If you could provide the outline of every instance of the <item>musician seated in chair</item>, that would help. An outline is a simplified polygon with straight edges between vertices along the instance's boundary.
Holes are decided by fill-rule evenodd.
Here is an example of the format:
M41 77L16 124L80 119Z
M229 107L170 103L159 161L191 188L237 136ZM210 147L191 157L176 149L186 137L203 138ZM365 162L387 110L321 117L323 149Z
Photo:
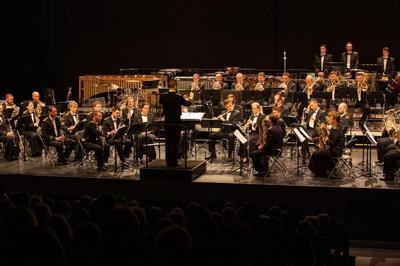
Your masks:
M78 103L74 101L70 101L68 104L68 110L66 114L64 115L63 120L64 135L67 139L71 139L75 141L76 142L75 149L75 161L79 161L82 160L83 156L83 151L82 151L80 146L77 141L75 134L77 131L82 130L84 126L83 123L79 124L80 120L80 118L77 110L78 108ZM70 154L66 154L66 158L69 158Z
M263 72L259 72L257 75L257 82L253 89L253 90L258 91L265 91L266 89L272 87L271 82L267 82L266 79L266 74Z
M35 111L33 102L28 100L27 104L26 109L18 120L17 124L17 128L20 133L27 139L30 145L31 149L31 156L40 156L42 151L43 146L39 135L38 130L40 120Z
M9 146L14 145L14 134L10 126L10 125L3 114L3 105L0 105L0 143L2 143L4 148L4 156L6 159L14 157L9 154L12 152L11 148L13 148Z
M332 158L337 157L341 155L343 151L345 143L345 136L342 128L340 124L340 115L335 112L330 112L328 116L328 127L329 131L328 136L323 136L327 139L320 139L320 149L316 150L311 156L309 164L309 168L313 174L319 177L325 177L328 175L328 171L331 171L334 167L335 163Z
M244 80L245 78L245 76L241 73L237 73L236 76L236 81L232 83L232 86L235 91L238 91L249 90L250 87L248 82Z
M326 121L326 112L322 110L319 106L318 101L315 99L311 99L309 103L308 110L306 110L306 119L305 117L306 125L306 130L312 140L316 141L318 138L318 134L316 129L319 124L327 122ZM308 140L305 140L302 144L302 149L303 163L305 162L306 158L310 156L310 153L308 145Z
M102 112L102 103L99 101L94 101L91 106L92 107L92 111L87 114L86 119L86 123L87 123L93 120L93 116L95 112Z
M213 84L212 89L217 90L223 90L228 89L228 84L224 82L223 81L223 77L221 73L216 73L215 76L215 80Z
M295 82L290 79L290 74L288 73L283 73L281 78L281 82L278 87L282 89L285 93L286 96L289 92L293 92L297 91L297 87Z
M35 110L37 116L40 118L43 108L47 105L40 100L40 96L39 92L35 91L32 94L32 101L34 106L34 110Z
M124 124L128 125L134 118L139 112L137 108L135 99L131 96L128 96L126 99L125 104L125 108L122 109L122 119L124 123Z
M283 91L276 93L274 96L274 101L273 108L279 108L282 115L285 116L289 115L289 108L285 103L285 95Z
M118 130L123 124L123 123L120 117L122 113L118 107L113 107L111 116L103 120L103 133L107 136L106 140L109 146L114 146L122 163L125 163L126 155L130 156L129 155L131 147L131 143L123 139L123 137L115 138L115 136ZM109 149L104 149L105 162L109 162L108 161L110 151Z
M284 134L281 127L277 124L278 118L274 116L267 116L263 121L263 123L258 144L258 149L251 153L251 157L254 167L255 171L254 176L259 177L264 177L268 171L269 167L269 156L277 156L282 148L283 146L283 142Z
M103 133L99 130L99 126L100 126L103 118L102 113L98 111L94 111L92 114L92 120L87 122L85 126L84 133L84 141L85 141L84 145L87 150L94 150L97 162L97 167L98 171L103 171L107 170L104 164L104 150L108 149L108 145L105 141Z
M216 151L215 149L216 141L224 138L228 138L228 158L231 159L233 154L235 137L231 126L223 126L220 132L215 133L211 133L209 137L210 141L209 142L209 151L211 155L205 159L210 160L216 160ZM243 118L243 113L234 108L234 103L229 100L225 100L224 103L226 111L216 118L229 123L238 123L242 122Z
M150 112L150 103L142 103L139 114L133 118L133 124L143 124L141 131L138 136L138 145L136 153L138 159L142 159L143 155L147 154L149 160L151 161L156 159L156 154L154 146L146 147L146 144L153 144L155 140L155 136L152 130L151 123L155 122L155 118ZM146 134L147 130L147 135Z
M338 113L340 116L341 125L344 131L345 134L352 125L352 121L350 119L348 112L348 105L344 102L343 102L338 105Z
M15 118L19 115L20 109L14 102L14 96L11 94L6 94L5 97L5 103L2 105L4 110L7 109L13 109L11 117L14 118Z
M393 181L397 171L399 170L398 165L399 167L400 155L400 136L396 136L393 140L393 144L388 146L385 153L384 158L383 172L385 181Z
M201 102L200 98L200 94L203 89L204 91L205 86L204 82L201 81L200 76L198 73L194 73L192 78L192 82L189 88L190 92L189 98L194 102L198 102L197 103Z
M264 120L266 116L262 113L262 107L259 103L255 102L251 104L252 109L252 113L249 118L244 128L249 130L250 131L249 136L249 153L250 155L253 151L257 150L257 143L259 139L260 130L259 130L262 125L262 121Z
M55 147L57 154L57 164L67 164L67 155L70 155L76 143L72 139L68 139L62 134L61 129L61 122L58 116L57 118L58 112L56 106L48 106L48 116L41 123L41 131L43 139L46 145Z

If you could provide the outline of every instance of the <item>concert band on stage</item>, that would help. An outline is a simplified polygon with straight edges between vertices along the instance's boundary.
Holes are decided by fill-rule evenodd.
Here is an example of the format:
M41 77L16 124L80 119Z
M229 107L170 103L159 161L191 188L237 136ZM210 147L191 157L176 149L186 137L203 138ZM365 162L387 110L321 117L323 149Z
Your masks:
M57 153L57 164L67 164L73 151L76 161L81 161L92 151L96 157L98 171L107 170L112 146L122 165L128 164L130 154L138 164L144 161L144 155L150 162L156 159L156 137L159 133L154 125L157 121L164 120L171 124L165 128L169 168L178 166L177 159L194 144L199 133L197 127L192 129L185 135L180 127L171 125L182 123L180 116L181 112L203 112L211 105L211 111L205 113L208 119L221 122L219 130L207 132L208 156L205 158L211 162L217 160L217 148L225 150L228 160L234 160L235 156L239 156L245 164L252 162L255 177L265 177L269 172L269 158L281 155L285 141L294 125L303 127L308 136L300 145L302 161L310 170L316 176L328 176L334 167L335 159L342 154L346 141L346 133L356 125L355 113L348 110L359 110L360 116L358 127L362 128L369 118L371 111L370 105L378 103L368 98L372 85L366 71L359 70L359 53L353 50L353 44L349 41L340 57L340 68L333 66L333 56L329 53L325 44L320 44L319 51L313 58L313 73L309 73L301 79L295 78L289 73L283 73L277 77L267 75L263 72L254 73L256 80L250 80L249 76L237 71L229 81L221 72L215 73L214 79L208 86L198 73L193 74L188 93L180 96L173 87L167 94L161 94L159 103L163 105L164 117L157 115L156 107L135 96L127 96L118 106L110 106L111 112L103 112L105 107L101 101L96 100L92 102L90 112L82 114L76 101L69 101L66 112L59 113L57 106L44 104L40 99L40 94L36 91L32 93L32 99L24 102L19 106L15 105L13 95L6 93L4 102L0 107L0 142L5 149L6 158L11 158L10 153L16 153L14 147L20 147L25 152L28 146L32 157L39 156L49 147L54 147ZM398 168L400 153L400 127L395 122L387 136L379 139L377 147L378 165L382 165L387 180L392 180ZM384 79L388 82L396 79L395 60L390 54L389 48L383 47L381 57L377 58L376 70L378 79ZM243 129L248 140L247 144L239 143L235 132L238 126ZM392 94L385 97L387 106L394 106L397 102L398 95ZM297 122L290 125L287 118L294 118ZM318 95L328 95L328 97L318 98ZM347 95L352 95L352 99L347 99ZM312 142L314 147L310 148Z

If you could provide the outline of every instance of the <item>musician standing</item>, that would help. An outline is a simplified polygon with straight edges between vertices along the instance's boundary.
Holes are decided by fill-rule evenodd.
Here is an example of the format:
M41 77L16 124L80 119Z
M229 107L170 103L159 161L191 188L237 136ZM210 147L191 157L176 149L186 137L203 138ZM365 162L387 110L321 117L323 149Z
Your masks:
M262 132L259 141L258 145L258 149L252 152L251 155L252 160L255 170L254 176L259 177L264 177L268 171L269 165L269 156L274 156L278 155L283 146L283 142L284 134L281 127L277 123L278 119L274 116L267 116L264 120L265 125L262 126Z
M392 93L388 93L386 90L389 81L390 81L396 77L395 64L395 60L394 58L390 56L390 51L388 47L384 47L382 50L382 57L377 58L377 66L378 64L377 75L378 87L380 91L385 91L386 100L386 104L389 108L396 105L397 103L397 94Z
M359 60L359 53L355 51L353 51L353 46L351 42L347 42L345 47L346 51L341 54L341 62L345 63L346 72L347 72L351 69L356 69L358 68Z
M160 102L163 106L163 110L165 117L165 132L166 140L165 138L166 148L166 161L168 167L175 167L179 166L178 161L178 150L180 137L181 127L181 120L182 106L191 106L191 101L186 100L184 97L176 93L175 89L171 88L168 93L160 95ZM189 134L189 132L186 133Z
M389 80L391 80L395 75L395 60L394 58L390 56L390 50L387 46L382 49L382 56L378 58L377 57L378 73L378 78L382 78L385 77Z
M249 83L243 79L245 79L245 76L241 73L237 73L236 76L236 81L232 83L233 88L236 92L237 91L249 90Z
M29 142L31 149L31 156L40 156L42 151L43 146L41 140L39 136L38 129L40 120L35 111L33 102L28 100L27 104L26 109L18 120L17 124L17 128L21 133Z
M326 68L326 63L332 62L332 55L327 53L327 48L326 44L321 44L319 48L319 54L317 54L314 56L313 65L315 73L317 74L318 72L329 73L328 68L327 66Z
M328 118L328 122L330 127L327 140L325 144L327 146L323 149L320 149L314 152L310 158L309 167L312 173L318 177L326 177L328 171L331 171L334 167L334 162L331 158L337 157L343 152L345 141L345 137L342 128L340 124L340 116L335 112L330 112Z
M41 126L41 131L44 141L46 145L55 147L57 154L57 164L63 164L61 165L67 164L67 159L68 161L67 155L70 155L75 145L75 141L68 139L62 134L61 129L61 122L58 116L57 118L58 112L56 106L49 106L48 111L48 116L42 121Z
M97 162L97 167L98 171L103 171L107 170L104 164L104 150L108 148L104 138L104 136L99 127L101 125L103 117L102 118L102 113L98 111L94 111L91 115L92 119L86 123L85 127L84 136L86 149L95 151L95 154Z
M210 160L216 160L216 151L215 149L216 141L224 138L228 138L228 159L232 159L233 154L235 137L233 134L232 127L230 126L223 126L220 132L215 133L211 133L209 137L209 150L211 155L205 159ZM243 118L243 113L234 108L233 102L229 100L224 100L224 104L226 112L217 117L217 119L227 122L232 123L237 123L242 122Z

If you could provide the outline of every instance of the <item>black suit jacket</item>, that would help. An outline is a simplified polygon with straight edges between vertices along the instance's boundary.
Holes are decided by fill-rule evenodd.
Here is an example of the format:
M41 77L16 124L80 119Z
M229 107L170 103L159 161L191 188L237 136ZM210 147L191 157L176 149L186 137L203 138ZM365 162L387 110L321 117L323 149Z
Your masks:
M319 109L314 122L314 128L316 128L319 123L325 123L326 121L326 112L321 109ZM309 128L309 123L310 119L314 113L315 112L309 112L308 117L307 115L306 122L307 128Z
M223 117L226 120L223 122L238 123L239 123L243 121L243 113L239 111L236 109L234 109L231 114L229 118L229 120L227 120L227 113L224 114ZM230 133L232 132L232 128L229 126L223 126L222 128L222 132L225 133Z
M190 106L191 102L184 99L182 95L177 94L174 92L169 92L165 94L161 94L159 102L163 105L163 110L165 117L165 122L168 123L180 123L181 121L181 116L182 106Z
M383 57L378 57L377 60L378 69L377 70L380 75L384 74L389 76L390 78L394 78L395 70L395 60L393 57L389 57L387 61L386 69L384 72Z
M259 132L259 128L262 126L262 122L265 118L267 116L262 113L259 113L258 116L255 127L255 131L252 130L252 126L250 124L250 130L251 128L252 132L257 132L257 133ZM254 119L254 114L251 114L250 118L249 118L252 122Z
M243 85L243 90L248 90L250 89L250 85L247 81L243 81L242 87ZM235 90L236 84L237 86L237 82L233 82L232 85L231 89L234 90Z
M66 128L76 125L73 117L71 113L67 112L69 113L64 116L64 127ZM77 123L79 123L80 119L78 114L76 114Z
M284 137L286 134L286 124L282 117L277 121L276 125L278 125L282 129Z
M283 142L284 134L281 127L277 124L275 124L268 128L266 134L266 139L265 144L263 148L264 152L268 154L276 154L277 149L282 149L283 146Z
M20 131L36 131L37 129L37 128L34 124L34 122L32 121L30 113L28 111L24 111L22 115L18 120L17 125L17 129Z
M122 109L122 119L126 125L127 124L130 122L128 119L128 113L130 109L131 108L125 107L127 108ZM137 108L134 108L133 111L132 118L131 116L131 120L132 122L134 118L134 117L138 115L139 112Z
M0 128L0 136L5 136L10 130L10 126L6 119L4 115L1 115Z
M105 135L109 132L113 130L119 129L118 128L122 122L123 121L119 118L116 120L117 128L114 127L114 124L112 120L112 118L111 116L104 119L103 123L103 127L102 128L104 134L105 132Z
M319 54L317 54L314 56L313 65L315 72L317 72L321 71L321 55ZM328 71L328 69L326 65L327 62L332 62L332 58L333 58L331 54L325 54L325 57L323 67L324 67L323 71L327 73Z
M40 127L41 125L41 132L42 136L46 142L54 141L58 135L59 136L61 136L61 123L59 118L57 116L55 119L56 128L57 132L57 136L56 137L54 126L50 118L51 117L47 117L41 122Z
M103 136L102 132L98 130L96 123L93 121L88 121L90 122L86 123L84 130L84 138L86 142L90 143L99 144L99 139L102 135Z
M336 156L341 154L344 148L345 142L345 136L343 130L344 129L340 126L338 127L332 127L330 130L330 131L327 143L328 149Z
M358 68L359 60L359 56L358 52L353 51L351 55L351 57L350 68L353 69ZM341 55L341 62L344 62L346 64L347 61L347 52L343 52ZM345 64L345 68L346 66Z

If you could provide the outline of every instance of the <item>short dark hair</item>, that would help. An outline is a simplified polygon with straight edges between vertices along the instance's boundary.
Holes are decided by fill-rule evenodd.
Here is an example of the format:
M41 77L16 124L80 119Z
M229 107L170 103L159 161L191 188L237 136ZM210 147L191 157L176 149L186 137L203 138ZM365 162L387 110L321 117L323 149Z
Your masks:
M280 113L282 112L280 107L276 106L272 108L272 111L276 111Z
M150 107L150 104L146 102L144 102L140 105L140 109L144 108L144 106L149 105Z
M323 44L320 44L320 49L322 47L327 48L327 45L325 43L321 43Z
M94 111L93 114L93 118L99 114L103 115L102 114L102 112L98 111Z
M233 103L233 101L228 99L225 99L224 102L224 106L228 105L230 103L234 104Z
M56 110L57 112L57 107L54 105L49 105L48 108L48 112L52 112L50 111Z
M390 51L389 47L385 47L381 50L385 51L390 52Z
M277 123L278 119L277 117L270 115L269 118L271 120L271 124L274 125Z
M330 72L330 75L334 74L338 75L338 72L334 70Z
M112 112L119 111L120 111L120 108L116 106L115 106L112 108Z

